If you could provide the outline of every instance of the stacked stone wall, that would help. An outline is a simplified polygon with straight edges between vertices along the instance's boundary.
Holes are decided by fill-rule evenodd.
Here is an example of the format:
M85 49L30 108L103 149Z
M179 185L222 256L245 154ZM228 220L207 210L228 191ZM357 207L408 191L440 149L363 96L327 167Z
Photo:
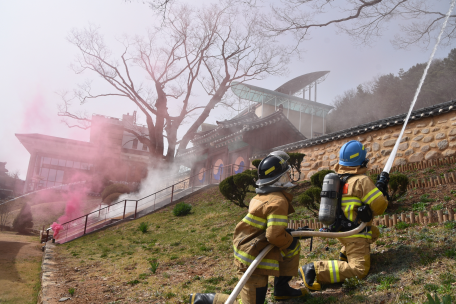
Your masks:
M456 156L456 112L452 111L441 115L424 118L409 122L402 139L393 166L399 166L442 158ZM338 162L339 158L339 151L343 144L351 140L357 140L363 143L367 151L367 156L370 160L368 168L379 170L383 168L392 150L401 130L402 125L396 125L350 137L346 137L342 139L336 139L330 142L314 145L307 147L287 150L287 152L298 152L306 154L301 166L303 176L308 179L315 173L321 170L328 169L333 169Z

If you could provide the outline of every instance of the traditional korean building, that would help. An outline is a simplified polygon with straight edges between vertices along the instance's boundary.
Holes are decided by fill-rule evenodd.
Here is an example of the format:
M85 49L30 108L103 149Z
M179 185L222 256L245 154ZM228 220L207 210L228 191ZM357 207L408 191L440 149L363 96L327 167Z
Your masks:
M241 172L249 167L251 157L274 147L285 145L297 141L302 141L308 138L314 138L325 134L325 117L333 107L316 101L318 84L324 81L330 71L320 71L301 75L281 85L274 91L244 83L233 83L231 89L236 96L249 102L249 106L232 119L223 121L217 121L217 125L203 124L192 141L193 146L175 157L184 166L191 167L191 176L198 174L198 183L216 182L234 174ZM311 94L313 90L313 99Z
M230 120L220 121L208 130L202 131L197 133L192 141L193 147L186 150L175 158L183 164L187 161L192 161L191 176L200 173L197 180L201 183L207 182L209 178L211 182L219 181L229 175L239 173L249 168L249 159L251 155L271 148L278 145L306 139L287 118L281 107L275 112L265 117L260 118L253 112L248 112L241 116L236 117Z

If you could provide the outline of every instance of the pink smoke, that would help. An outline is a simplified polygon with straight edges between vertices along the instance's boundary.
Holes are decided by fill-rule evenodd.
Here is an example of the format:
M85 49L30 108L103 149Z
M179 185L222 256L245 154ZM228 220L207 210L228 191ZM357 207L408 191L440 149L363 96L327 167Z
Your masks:
M39 129L39 132L44 134L48 133L52 130L51 121L55 120L55 116L54 111L48 108L48 106L41 92L37 92L31 101L27 104L23 114L22 120L22 124L21 128L22 132L30 132L33 130L36 132L35 130Z
M51 227L54 232L54 236L52 237L56 238L60 231L63 227L63 226L55 222L52 225L51 223Z
M82 207L83 201L84 196L85 198L85 191L81 191L81 189L78 191L71 191L66 195L67 199L64 216L63 214L56 222L54 222L51 226L54 232L54 238L56 238L58 234L63 227L61 224L70 221L83 215Z

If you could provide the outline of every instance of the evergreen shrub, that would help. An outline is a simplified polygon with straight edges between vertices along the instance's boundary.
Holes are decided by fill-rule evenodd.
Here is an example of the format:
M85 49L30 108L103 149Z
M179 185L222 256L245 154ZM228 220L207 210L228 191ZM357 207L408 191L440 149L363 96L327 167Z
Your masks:
M174 208L173 209L173 214L176 216L183 216L188 215L191 211L192 207L191 205L184 202L183 202L176 204Z

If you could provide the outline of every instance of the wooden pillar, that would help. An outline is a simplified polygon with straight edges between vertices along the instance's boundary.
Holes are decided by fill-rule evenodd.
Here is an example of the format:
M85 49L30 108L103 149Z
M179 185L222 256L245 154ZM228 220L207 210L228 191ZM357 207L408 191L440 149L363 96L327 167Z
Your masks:
M428 217L429 223L435 222L434 221L434 219L433 214L431 210L429 210L428 213Z
M421 210L419 213L419 223L422 224L423 224L423 213Z
M438 222L441 223L443 222L443 214L442 210L438 210L437 212L438 218Z
M396 227L397 221L397 215L395 214L394 213L392 221L394 227L395 225Z
M384 217L385 225L386 227L390 227L389 224L389 215L387 214L386 213Z
M454 212L452 208L448 208L448 210L449 220L451 221L455 220L454 216Z

